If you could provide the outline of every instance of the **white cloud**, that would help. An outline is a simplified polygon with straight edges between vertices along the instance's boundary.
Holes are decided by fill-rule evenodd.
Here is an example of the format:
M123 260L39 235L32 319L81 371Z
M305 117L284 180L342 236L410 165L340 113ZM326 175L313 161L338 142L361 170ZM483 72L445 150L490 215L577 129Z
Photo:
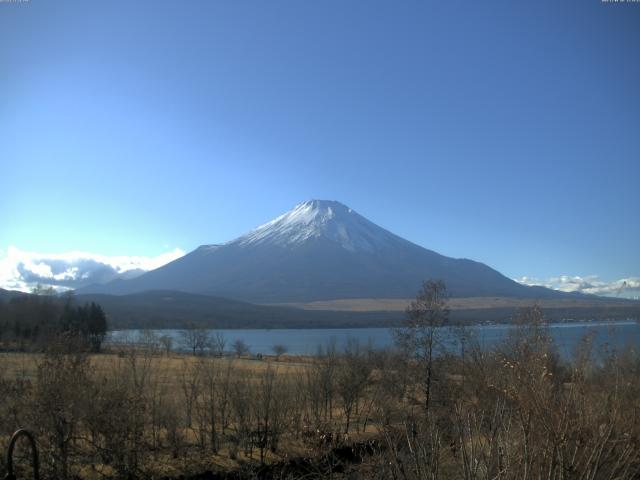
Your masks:
M152 270L183 256L185 252L177 248L154 257L136 256L110 256L78 251L54 254L47 254L24 251L10 245L6 251L0 249L0 288L24 291L29 291L36 285L52 286L60 290L73 289L96 283L104 283L119 278L132 278L147 271Z
M525 276L515 280L520 283L531 286L542 286L556 290L567 292L577 292L605 296L632 298L636 298L640 297L640 277L630 277L608 282L600 279L598 275L580 276L574 276L562 275L555 277L551 277L544 279L533 278Z

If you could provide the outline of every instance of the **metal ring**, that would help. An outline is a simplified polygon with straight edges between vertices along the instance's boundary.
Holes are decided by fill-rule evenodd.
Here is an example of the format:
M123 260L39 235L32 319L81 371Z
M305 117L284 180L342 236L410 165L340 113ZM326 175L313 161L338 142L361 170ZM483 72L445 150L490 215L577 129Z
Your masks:
M39 480L39 473L38 454L35 439L31 433L25 429L18 429L12 436L9 443L6 460L7 474L4 480L15 480L16 478L13 469L13 451L19 437L23 436L27 437L31 447L32 455L32 463L34 480Z

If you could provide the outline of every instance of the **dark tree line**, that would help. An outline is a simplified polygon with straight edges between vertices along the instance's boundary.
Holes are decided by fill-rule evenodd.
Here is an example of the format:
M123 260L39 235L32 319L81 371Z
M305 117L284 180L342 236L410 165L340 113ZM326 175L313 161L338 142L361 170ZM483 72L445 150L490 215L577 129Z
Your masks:
M4 349L35 350L43 349L55 339L61 336L73 337L80 340L90 351L98 352L107 333L107 321L105 313L100 305L93 302L82 305L76 305L73 296L58 297L50 294L45 295L31 295L12 298L6 302L0 301L0 344Z

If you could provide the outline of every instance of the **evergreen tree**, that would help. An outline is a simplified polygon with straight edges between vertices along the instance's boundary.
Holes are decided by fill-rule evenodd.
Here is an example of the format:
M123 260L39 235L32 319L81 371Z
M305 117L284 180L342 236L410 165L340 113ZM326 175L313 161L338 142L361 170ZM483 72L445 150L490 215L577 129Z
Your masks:
M92 302L88 310L87 327L87 333L90 344L93 351L98 352L106 335L107 329L107 322L105 313L100 305Z

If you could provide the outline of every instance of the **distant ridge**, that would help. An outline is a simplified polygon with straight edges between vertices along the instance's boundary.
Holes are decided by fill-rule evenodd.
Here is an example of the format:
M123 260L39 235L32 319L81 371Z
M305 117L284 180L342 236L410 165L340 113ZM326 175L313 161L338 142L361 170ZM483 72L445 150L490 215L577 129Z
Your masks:
M183 328L193 325L210 328L348 328L397 326L404 317L402 301L382 300L375 305L350 300L316 303L308 305L273 306L259 305L207 295L200 295L175 291L149 291L125 295L85 294L77 295L75 299L78 304L96 302L102 306L106 313L110 330L127 329L146 329ZM623 320L640 317L640 302L599 299L597 300L563 298L538 301L548 321L559 321L568 319L597 320ZM465 323L501 323L511 321L520 308L532 304L525 299L485 298L451 299L451 321ZM30 299L32 294L0 290L0 322L3 321L3 303Z
M456 259L444 256L408 241L378 226L340 202L323 200L310 200L238 238L222 245L204 245L179 259L133 279L121 279L102 285L95 285L81 289L77 293L128 294L152 290L171 290L224 297L258 303L306 302L323 300L357 298L412 298L424 279L441 279L445 281L451 295L455 297L480 297L489 296L531 298L559 298L571 295L540 287L530 287L519 284L484 264L467 259Z
M4 289L0 288L0 300L5 301L6 301L10 300L14 298L27 296L28 294L19 291L9 290Z
M107 314L110 329L147 328L183 328L189 324L212 328L337 328L380 327L397 326L405 315L403 310L388 310L384 309L353 311L339 310L330 305L325 309L304 310L290 307L257 305L223 298L172 291L150 291L126 295L87 294L76 297L79 304L93 301L100 304ZM544 300L540 302L548 321L557 321L570 318L577 319L598 319L603 320L640 318L640 304L631 302L615 302L562 299L558 300ZM502 323L511 321L519 309L530 304L526 300L488 299L469 303L468 299L452 300L451 321L465 323L479 323L483 322Z

